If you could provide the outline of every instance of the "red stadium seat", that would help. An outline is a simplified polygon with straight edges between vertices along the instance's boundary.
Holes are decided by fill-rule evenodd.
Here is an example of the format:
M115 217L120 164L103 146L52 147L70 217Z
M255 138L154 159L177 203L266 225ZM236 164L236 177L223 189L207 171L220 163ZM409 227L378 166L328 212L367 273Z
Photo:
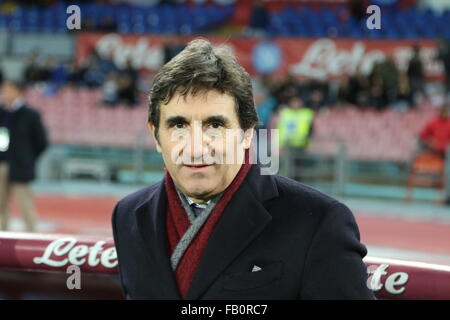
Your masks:
M413 160L407 182L407 189L405 199L407 202L411 201L412 195L412 188L415 186L420 186L433 187L441 189L444 187L444 176L445 164L444 160L441 156L429 151L419 153Z

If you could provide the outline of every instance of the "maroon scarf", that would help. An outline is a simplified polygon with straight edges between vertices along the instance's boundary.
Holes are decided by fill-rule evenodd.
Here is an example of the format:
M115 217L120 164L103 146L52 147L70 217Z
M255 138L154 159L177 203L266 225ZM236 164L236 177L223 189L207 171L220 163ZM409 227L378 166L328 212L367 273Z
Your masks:
M178 265L175 271L175 277L179 291L183 299L185 299L190 285L203 253L209 238L213 231L215 226L226 206L246 176L251 166L249 159L250 152L246 150L244 163L230 185L225 190L222 196L207 219L194 238L185 252ZM190 225L187 214L182 206L181 201L175 189L173 181L167 170L164 179L167 196L166 227L169 242L170 254L171 255L179 241Z

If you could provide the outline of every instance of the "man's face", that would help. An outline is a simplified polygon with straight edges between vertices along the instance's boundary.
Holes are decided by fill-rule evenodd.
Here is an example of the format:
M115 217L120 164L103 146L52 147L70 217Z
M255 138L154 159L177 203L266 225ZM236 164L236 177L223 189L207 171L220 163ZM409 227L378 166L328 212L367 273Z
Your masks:
M177 94L166 104L161 105L160 120L157 142L157 149L162 155L167 169L178 188L186 195L195 200L204 201L221 192L231 183L242 165L245 150L250 147L253 132L252 128L244 134L240 126L235 109L235 100L231 95L212 90L205 92L194 95L189 94L184 97ZM150 130L155 134L155 127L149 124Z
M3 103L7 106L8 106L13 103L16 98L20 96L20 91L13 85L7 82L5 82L1 87L1 98Z

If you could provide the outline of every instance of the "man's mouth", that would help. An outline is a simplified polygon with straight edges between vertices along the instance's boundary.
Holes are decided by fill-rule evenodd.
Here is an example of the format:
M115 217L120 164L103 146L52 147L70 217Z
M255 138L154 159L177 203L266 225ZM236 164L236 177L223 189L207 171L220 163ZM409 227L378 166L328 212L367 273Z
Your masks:
M210 166L213 164L185 164L183 165L189 167L194 168L198 168Z
M191 169L198 170L212 166L214 164L183 164L183 166L188 168Z

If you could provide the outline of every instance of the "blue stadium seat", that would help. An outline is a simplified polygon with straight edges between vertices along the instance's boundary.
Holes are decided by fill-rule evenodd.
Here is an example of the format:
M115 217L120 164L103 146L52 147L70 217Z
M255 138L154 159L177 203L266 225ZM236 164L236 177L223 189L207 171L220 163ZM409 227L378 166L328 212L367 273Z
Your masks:
M332 29L334 34L340 37L401 39L449 37L450 9L438 14L429 9L423 10L412 7L399 10L389 7L383 8L382 25L382 30L370 30L352 20L341 23L341 14L348 11L347 6L342 6L333 8L325 6L311 8L307 6L293 6L287 5L279 11L270 14L270 25L267 32L273 36L325 37ZM105 3L84 2L79 4L83 19L93 19L94 25L99 25L104 17L111 17L116 24L119 32L124 33L164 33L171 32L185 34L196 34L218 26L232 16L236 9L235 5L199 4L177 4L171 3L142 5L122 4L113 5ZM0 28L26 32L66 32L65 21L67 4L60 2L46 8L32 7L19 7L13 15L6 15L0 16Z
M391 39L396 39L400 37L398 33L396 28L388 28L390 29L386 29L385 36L386 38Z
M0 14L0 29L6 29L7 27L7 20L5 15Z
M126 34L131 33L131 23L130 23L126 21L119 21L118 20L117 27L118 32Z
M373 29L371 30L367 30L366 35L369 39L377 39L384 38L384 34L383 29Z
M348 36L354 38L363 38L364 36L364 34L360 28L351 28L348 33Z

